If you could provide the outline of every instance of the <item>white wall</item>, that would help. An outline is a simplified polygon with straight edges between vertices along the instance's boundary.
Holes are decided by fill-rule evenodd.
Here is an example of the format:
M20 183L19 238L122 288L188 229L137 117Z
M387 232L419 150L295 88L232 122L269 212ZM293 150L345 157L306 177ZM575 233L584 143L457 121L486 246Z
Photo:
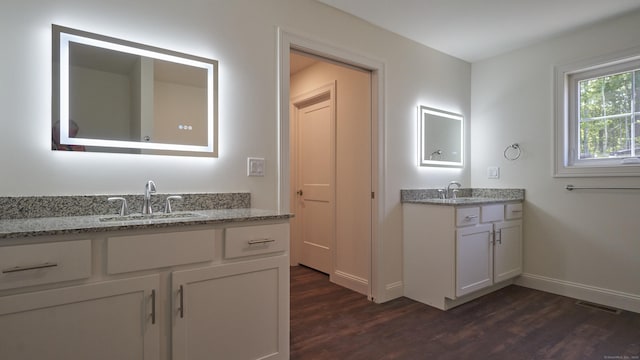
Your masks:
M640 11L620 18L612 20L529 47L477 63L472 64L472 114L471 141L472 153L471 180L474 187L521 187L526 189L524 232L525 276L521 282L526 285L633 309L640 312L640 246L638 226L638 205L640 201L640 191L568 191L563 188L568 184L579 186L640 186L639 178L552 178L554 102L553 95L553 76L554 66L596 57L640 45L640 39L637 35ZM503 158L504 147L515 142L519 143L523 150L521 159L509 162ZM496 165L501 167L501 179L489 180L486 176L487 166Z
M0 141L4 150L0 158L0 196L31 195L141 193L146 180L154 179L160 192L210 192L251 191L255 207L272 208L277 207L277 26L380 61L385 63L385 179L384 205L382 283L388 288L401 289L402 263L402 234L399 189L406 188L442 186L451 179L469 185L469 171L417 168L416 142L416 108L420 104L460 113L468 117L470 112L470 64L409 41L312 0L157 1L93 0L4 0L0 6L0 30L5 36L0 40L4 55L0 59L0 105L3 120ZM51 23L93 32L219 60L219 159L85 153L55 152L50 151ZM266 158L266 176L262 178L246 177L246 158L252 156ZM381 300L398 294L389 292Z
M461 114L465 117L465 128L469 126L470 106L467 101L470 97L471 64L450 57L406 40L400 40L384 46L378 45L387 51L386 62L386 142L385 173L386 195L384 193L385 215L382 250L385 256L383 271L385 288L387 296L395 296L398 290L402 291L402 245L402 212L399 189L408 189L445 187L449 181L458 180L465 188L470 186L469 161L464 169L418 167L418 146L417 109L419 104ZM469 137L466 137L465 152L465 159L469 159Z

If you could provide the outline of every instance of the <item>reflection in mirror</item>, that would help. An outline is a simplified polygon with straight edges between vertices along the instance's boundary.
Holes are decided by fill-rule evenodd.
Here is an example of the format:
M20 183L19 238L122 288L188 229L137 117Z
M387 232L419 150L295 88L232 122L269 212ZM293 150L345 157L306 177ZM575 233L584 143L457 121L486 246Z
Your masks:
M419 161L421 166L463 167L463 145L464 141L463 120L462 115L423 106L418 107L419 131Z
M53 82L52 149L154 154L201 156L217 156L217 61L193 56L53 25Z

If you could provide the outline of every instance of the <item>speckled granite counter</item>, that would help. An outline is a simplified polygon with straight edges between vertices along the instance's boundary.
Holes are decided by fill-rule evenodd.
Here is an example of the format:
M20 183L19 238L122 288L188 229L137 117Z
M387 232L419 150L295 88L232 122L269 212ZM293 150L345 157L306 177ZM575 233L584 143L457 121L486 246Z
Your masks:
M291 214L268 210L245 208L243 209L227 209L188 211L194 216L180 217L186 212L175 212L175 217L120 221L100 221L105 218L113 218L113 215L74 216L39 218L29 218L0 220L0 239L83 233L138 229L201 225L207 225L253 221L259 221L289 219Z
M131 212L139 212L143 203L143 194L126 194L124 195L85 195L49 196L0 197L0 220L9 219L78 216L108 214L115 214L119 211L120 203L107 201L108 197L125 197ZM151 198L151 206L155 211L159 211L163 208L166 197L172 195L180 195L183 199L171 202L174 211L251 208L251 195L247 192L237 192L235 193L169 193L165 194L161 193L154 194Z
M251 208L251 198L249 193L202 193L198 194L153 194L152 205L156 212L151 216L142 217L135 213L141 211L142 195L107 195L61 196L0 197L0 239L100 232L122 230L230 223L252 221L281 220L291 218L291 214L276 211ZM109 196L118 196L126 198L133 215L126 217L115 216L121 204L107 201ZM172 202L173 215L165 215L161 213L163 202L168 195L180 195L183 199Z
M456 199L443 199L439 198L440 192L436 189L419 189L401 190L401 203L433 204L438 205L452 206L473 205L520 201L524 201L524 189L496 189L474 188L459 189Z

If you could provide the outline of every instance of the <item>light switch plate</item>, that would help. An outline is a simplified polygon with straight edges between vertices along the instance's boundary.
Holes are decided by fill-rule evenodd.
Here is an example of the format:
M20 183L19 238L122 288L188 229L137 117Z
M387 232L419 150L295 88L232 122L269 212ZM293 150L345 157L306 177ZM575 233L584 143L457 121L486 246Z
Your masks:
M265 159L263 158L248 158L247 167L247 176L264 176L265 170Z
M487 168L487 175L488 179L499 179L500 177L500 168L496 166L491 166Z

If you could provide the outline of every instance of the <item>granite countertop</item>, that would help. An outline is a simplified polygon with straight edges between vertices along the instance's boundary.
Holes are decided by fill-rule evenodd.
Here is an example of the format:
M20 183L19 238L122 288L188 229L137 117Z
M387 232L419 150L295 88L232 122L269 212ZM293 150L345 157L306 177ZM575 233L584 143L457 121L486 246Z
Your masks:
M160 213L144 217L135 214L128 217L121 217L113 215L69 216L10 219L0 220L0 239L85 233L154 228L199 225L211 225L253 221L278 220L292 218L292 214L269 210L250 208L236 208L232 209L200 210L194 211L180 211L167 215ZM125 218L129 220L119 220Z
M401 190L401 203L425 204L451 206L478 205L509 202L520 202L524 201L524 189L483 189L469 188L467 189L460 189L456 199L445 199L439 198L440 194L437 189L421 189Z
M444 205L450 206L471 205L478 205L496 203L500 203L518 201L523 201L518 199L508 198L501 198L498 197L494 198L467 198L445 199L432 198L416 200L409 200L402 202L405 203L427 204Z

